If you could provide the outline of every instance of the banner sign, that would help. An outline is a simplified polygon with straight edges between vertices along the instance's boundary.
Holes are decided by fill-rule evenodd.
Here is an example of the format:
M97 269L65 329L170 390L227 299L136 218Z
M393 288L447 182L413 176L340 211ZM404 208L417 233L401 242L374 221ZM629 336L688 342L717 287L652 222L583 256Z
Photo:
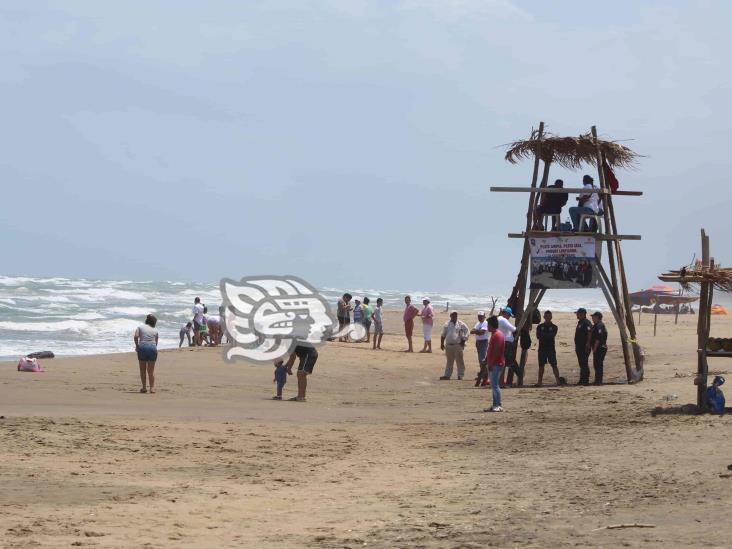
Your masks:
M599 242L594 237L580 236L565 237L529 238L531 254L531 289L577 289L592 288L598 286L597 276L595 267L598 257Z

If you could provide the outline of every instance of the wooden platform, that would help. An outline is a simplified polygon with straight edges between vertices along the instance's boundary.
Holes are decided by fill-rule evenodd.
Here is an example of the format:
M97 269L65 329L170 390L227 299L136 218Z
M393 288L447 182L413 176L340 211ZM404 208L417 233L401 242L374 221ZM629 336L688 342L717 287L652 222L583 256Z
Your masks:
M606 194L612 196L642 196L644 192L638 191L617 191L613 193L608 190L597 187L592 189L578 188L566 188L538 187L534 188L528 187L511 187L494 186L490 187L490 192L521 192L549 194L563 193L574 194Z
M537 238L560 237L585 236L593 237L597 240L605 241L626 240L641 240L641 235L608 235L603 233L591 232L554 231L528 231L530 232L512 233L507 234L509 238Z
M726 351L718 351L702 350L698 350L699 353L703 353L704 354L709 358L713 357L732 358L732 352Z

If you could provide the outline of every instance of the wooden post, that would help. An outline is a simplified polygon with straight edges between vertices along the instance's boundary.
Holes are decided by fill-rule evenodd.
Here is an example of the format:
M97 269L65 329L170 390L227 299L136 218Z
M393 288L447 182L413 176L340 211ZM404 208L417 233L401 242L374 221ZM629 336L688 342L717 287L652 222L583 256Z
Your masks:
M509 299L509 304L513 307L515 315L520 317L523 313L527 281L527 277L530 249L528 238L525 238L520 269L515 286ZM535 158L532 179L531 188L535 189L537 185L542 146L541 141L543 137L544 127L544 122L540 122L539 128L536 135L539 142L535 154ZM526 232L529 232L533 225L534 207L537 193L531 191L526 217Z
M622 321L623 320L618 310L615 306L612 294L610 288L610 281L602 265L598 262L596 266L596 271L600 274L599 283L618 326L624 355L626 358L628 352L626 348L628 338L625 326ZM626 360L625 365L627 382L631 383L641 378L633 374L629 360Z
M630 354L627 347L628 344L627 335L624 335L627 319L624 305L625 299L621 300L620 296L618 280L616 271L615 256L613 242L607 240L608 259L610 270L611 286L610 290L615 301L615 306L618 312L618 322L620 330L623 353L627 372L630 368ZM610 215L612 206L609 194L604 193L599 196L603 205L604 225L605 234L613 235L613 226ZM598 172L599 184L602 189L608 189L605 181L602 158L600 148L597 142L597 131L595 126L592 126L591 132L596 145L596 160Z
M697 386L697 405L701 410L705 404L705 395L707 379L706 347L711 313L709 303L710 286L709 282L703 281L700 284L700 296L698 316L698 325L697 330L698 340L697 351L698 361L696 382ZM702 266L708 267L710 260L709 238L706 234L704 229L701 229L702 257Z
M637 371L641 370L643 365L640 347L637 342L637 334L632 313L632 304L630 298L621 246L619 241L616 241L615 246L617 256L621 287L618 296L622 298L624 304L627 322L627 326L630 338L633 342L632 347L634 361ZM607 201L613 234L618 234L613 202L612 201L612 194L607 196ZM604 153L600 156L604 164L605 158ZM604 180L604 168L601 173Z
M657 320L658 314L656 310L654 308L654 329L653 333L654 337L656 336L657 324Z
M678 302L675 306L675 325L677 325L678 324L678 320L680 304L679 306Z

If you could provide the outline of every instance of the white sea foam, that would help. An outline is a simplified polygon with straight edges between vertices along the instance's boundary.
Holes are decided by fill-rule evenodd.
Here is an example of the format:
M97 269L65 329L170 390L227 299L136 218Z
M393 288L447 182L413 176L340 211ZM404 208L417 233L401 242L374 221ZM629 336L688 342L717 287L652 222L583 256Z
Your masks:
M112 307L103 309L106 314L128 316L138 316L142 317L150 313L154 313L156 312L154 308L148 308L142 307L130 306L128 307Z

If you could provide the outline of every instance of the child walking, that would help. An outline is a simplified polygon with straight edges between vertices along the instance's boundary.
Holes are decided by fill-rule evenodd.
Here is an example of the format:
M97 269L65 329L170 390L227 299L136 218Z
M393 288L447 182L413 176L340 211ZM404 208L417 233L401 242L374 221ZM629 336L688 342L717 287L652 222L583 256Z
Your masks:
M291 368L287 367L282 359L280 359L274 362L275 371L274 372L274 381L276 384L276 395L271 399L276 400L282 400L282 395L283 389L287 381L287 376L292 374Z

